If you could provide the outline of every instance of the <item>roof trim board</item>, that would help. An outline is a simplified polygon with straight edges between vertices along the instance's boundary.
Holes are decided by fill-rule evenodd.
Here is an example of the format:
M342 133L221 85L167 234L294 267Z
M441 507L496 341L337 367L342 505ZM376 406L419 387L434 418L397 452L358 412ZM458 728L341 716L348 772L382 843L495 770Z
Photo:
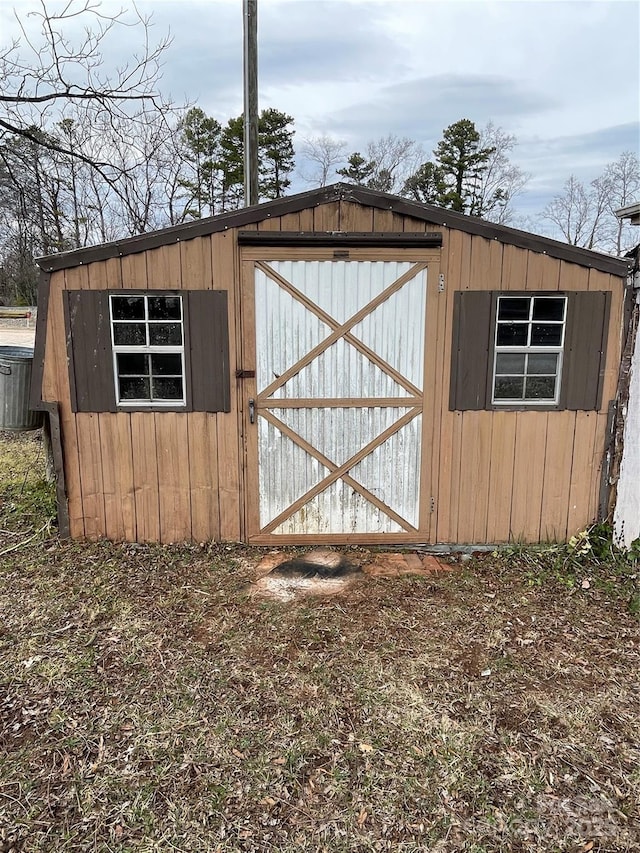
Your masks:
M339 183L208 218L169 227L145 234L95 246L38 258L37 263L46 273L145 251L178 242L225 231L328 203L344 201L387 210L445 228L450 228L509 244L624 278L629 272L629 261L590 250L573 246L506 226L488 222L479 218L350 184Z

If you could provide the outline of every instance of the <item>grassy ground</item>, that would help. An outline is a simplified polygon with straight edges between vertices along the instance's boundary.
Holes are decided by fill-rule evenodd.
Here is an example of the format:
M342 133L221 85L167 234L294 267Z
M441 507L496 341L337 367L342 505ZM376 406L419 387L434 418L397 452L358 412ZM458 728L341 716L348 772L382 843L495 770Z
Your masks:
M472 560L443 578L364 579L344 597L293 604L255 603L245 593L257 552L240 546L180 547L59 543L48 523L52 508L49 488L40 481L42 462L37 437L2 437L0 448L0 851L361 851L640 851L640 627L637 615L637 565L613 555L579 557L567 549L537 552L514 549Z

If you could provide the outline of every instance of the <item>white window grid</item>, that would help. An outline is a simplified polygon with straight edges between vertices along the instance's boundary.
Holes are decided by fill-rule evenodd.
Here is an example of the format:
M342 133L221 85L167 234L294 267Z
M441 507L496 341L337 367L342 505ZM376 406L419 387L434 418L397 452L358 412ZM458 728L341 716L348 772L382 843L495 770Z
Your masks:
M172 293L159 293L155 292L146 294L125 292L110 295L110 315L113 368L115 391L117 405L124 407L146 407L153 408L162 407L173 408L186 405L186 383L184 349L184 317L183 300L181 295ZM120 399L119 379L117 357L118 353L131 354L180 354L181 361L182 398L166 399ZM114 319L113 312L113 300L124 297L144 299L144 319L134 320L127 319L123 320ZM171 298L179 300L180 310L180 319L169 320L165 319L149 319L148 300L152 298ZM150 344L150 326L168 323L179 323L181 332L181 345L164 345ZM144 324L146 341L144 345L126 344L115 344L114 329L117 325L132 323Z
M560 396L566 325L567 303L567 297L551 294L544 296L533 295L529 296L513 293L497 297L492 380L492 405L512 405L543 406L558 405ZM496 398L495 393L496 376L506 375L496 373L497 359L498 355L505 353L521 354L525 356L524 379L528 378L528 355L533 354L557 354L556 374L541 374L541 376L555 376L555 393L553 398L529 398L525 397L509 398ZM562 327L560 345L530 345L533 327L535 323L542 323L546 325L557 325ZM523 325L528 325L527 344L508 346L504 345L498 346L498 336L499 326L504 324ZM501 300L517 298L529 299L528 318L519 320L499 320ZM535 301L550 300L563 300L563 314L561 320L537 320L533 318ZM535 377L539 374L530 374Z

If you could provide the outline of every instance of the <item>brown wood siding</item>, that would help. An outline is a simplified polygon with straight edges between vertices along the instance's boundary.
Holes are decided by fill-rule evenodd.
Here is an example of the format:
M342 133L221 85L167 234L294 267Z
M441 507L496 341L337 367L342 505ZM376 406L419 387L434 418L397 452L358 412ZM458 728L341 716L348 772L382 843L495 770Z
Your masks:
M372 232L376 230L374 227L374 208L364 208L359 205L347 202L341 202L340 209L340 230L348 232ZM403 230L402 224L398 230Z
M432 384L424 414L427 455L423 462L423 482L431 486L423 492L421 535L430 542L496 542L564 539L595 519L608 404L615 394L623 303L623 279L532 251L386 211L343 201L292 212L260 223L260 227L288 230L439 231L444 235L439 267L445 276L445 288L433 301L428 326ZM59 401L71 535L159 541L240 539L244 534L244 494L251 484L244 460L245 442L243 415L247 401L246 380L232 378L243 365L244 343L254 334L251 317L240 317L240 254L234 229L139 253L52 273L42 389L44 401ZM64 329L63 291L120 287L228 291L229 385L229 413L72 413ZM454 302L459 291L518 291L609 292L610 300L601 400L596 411L449 411Z
M443 412L443 427L440 434L440 475L437 536L433 541L486 542L563 540L596 519L598 487L605 442L606 408L615 393L615 377L619 356L623 300L623 283L621 279L511 246L504 246L500 290L596 290L606 292L610 308L604 328L608 332L601 402L596 411L522 412L493 411ZM465 250L461 244L471 243L471 237L450 231L444 242L443 253L449 260L447 287L466 289L474 284L471 269L471 245ZM474 446L485 442L488 430L491 437L488 478ZM486 539L478 539L478 532L483 522L485 499L488 505Z
M242 533L242 484L243 467L241 449L241 408L245 403L242 379L231 383L230 394L230 412L216 414L217 463L219 504L219 533L217 538L224 540L240 540ZM210 248L212 260L212 287L216 290L228 290L229 300L229 356L232 373L242 367L240 346L243 334L251 334L243 329L239 309L239 263L236 231L213 235Z
M240 533L237 408L234 387L220 383L201 393L217 398L229 413L126 412L102 413L73 413L66 352L63 309L67 290L160 289L213 290L213 241L217 246L215 290L234 290L235 245L232 234L218 234L179 244L52 274L42 391L44 400L59 400L63 434L71 535L75 538L108 538L117 540L160 541L239 539ZM233 293L209 293L222 309L229 302L228 320L222 325L218 318L205 334L229 345L229 354L234 352L236 334ZM236 369L229 356L225 356L227 377ZM94 294L99 303L104 293ZM198 296L193 301L200 308Z
M66 270L52 275L49 309L43 390L43 400L59 403L60 421L64 452L64 466L68 500L70 537L75 538L84 537L85 531L80 480L80 460L76 430L76 417L71 408L71 393L67 363L66 334L63 307L66 287L73 289L79 286L82 270ZM52 394L45 398L44 393ZM51 346L55 340L56 346Z

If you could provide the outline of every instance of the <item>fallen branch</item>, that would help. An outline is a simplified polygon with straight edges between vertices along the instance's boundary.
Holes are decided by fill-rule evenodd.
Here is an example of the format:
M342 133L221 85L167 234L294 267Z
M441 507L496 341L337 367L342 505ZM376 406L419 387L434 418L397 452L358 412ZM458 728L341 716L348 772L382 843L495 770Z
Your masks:
M27 545L39 536L46 529L50 529L50 519L45 524L30 537L10 547L0 551L0 556L2 556L17 550L22 547Z

